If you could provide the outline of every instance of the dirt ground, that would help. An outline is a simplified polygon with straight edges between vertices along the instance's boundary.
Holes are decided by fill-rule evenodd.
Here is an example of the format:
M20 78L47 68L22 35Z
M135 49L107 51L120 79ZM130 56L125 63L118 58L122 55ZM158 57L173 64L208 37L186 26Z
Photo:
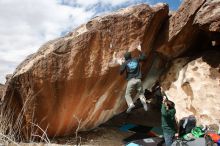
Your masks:
M79 133L77 141L76 140L76 135L74 135L66 137L60 137L53 140L52 139L52 143L65 144L73 145L78 143L78 145L83 145L102 146L124 146L123 139L132 135L134 133L132 132L123 132L116 128L112 127L101 126L96 128L95 129L88 132L85 132Z
M124 142L123 144L123 139L127 138L136 133L131 131L124 132L119 129L123 124L130 123L139 124L139 122L141 126L143 122L145 126L155 127L154 126L158 127L160 124L160 111L156 110L158 111L152 110L150 108L150 110L142 115L143 116L148 118L143 121L138 121L137 118L142 120L143 117L139 117L140 115L139 114L135 113L129 115L125 113L120 114L116 116L104 124L92 130L85 132L81 132L77 134L77 138L76 139L76 134L73 134L69 136L59 137L54 138L50 139L50 144L40 143L20 143L19 146L58 146L63 145L67 146L71 145L81 145L86 146L84 145L95 146L122 146L126 144ZM139 115L138 118L134 115ZM135 121L138 122L138 123L134 123ZM9 145L14 146L14 144ZM135 118L130 118L133 117Z
M20 143L17 145L22 146L71 146L75 145L80 146L80 145L85 146L124 146L123 139L132 135L134 133L132 132L123 132L116 128L110 127L105 127L101 126L96 128L95 129L88 132L83 132L78 134L78 137L76 141L76 136L75 134L73 135L62 137L57 137L51 140L51 143L48 144L44 143ZM7 146L18 146L15 144L10 144ZM0 146L6 146L5 144L1 145L0 143Z
M90 131L86 132L79 133L77 141L76 140L76 135L74 135L66 137L60 137L53 140L52 141L53 143L64 144L71 144L69 145L76 144L97 146L122 146L126 144L122 140L134 134L134 132L124 132L119 130L119 127L126 123L132 123L132 119L130 122L127 118L127 114L123 113L122 114L115 117L110 120L106 123ZM154 126L160 126L160 111L150 110L146 112L145 116L150 117L145 120L145 124L143 125Z

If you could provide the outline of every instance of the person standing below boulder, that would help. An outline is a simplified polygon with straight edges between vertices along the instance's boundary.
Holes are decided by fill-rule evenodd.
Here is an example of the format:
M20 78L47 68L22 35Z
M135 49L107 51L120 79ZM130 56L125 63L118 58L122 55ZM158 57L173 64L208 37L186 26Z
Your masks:
M125 97L128 107L127 111L125 112L129 113L135 106L132 99L131 94L133 90L136 90L138 92L140 100L143 105L145 111L149 110L148 109L146 102L146 100L144 96L144 92L141 80L142 76L140 64L140 62L145 60L146 57L144 53L140 53L142 54L137 58L132 58L131 53L132 52L127 52L124 54L125 62L121 65L120 70L120 75L122 75L125 70L126 72L127 86L126 90ZM141 51L141 47L140 45L136 48L140 51Z
M161 109L161 121L163 132L164 137L166 146L171 146L174 140L176 131L176 124L175 115L176 111L175 108L175 104L171 101L166 98L168 97L164 97L164 98Z

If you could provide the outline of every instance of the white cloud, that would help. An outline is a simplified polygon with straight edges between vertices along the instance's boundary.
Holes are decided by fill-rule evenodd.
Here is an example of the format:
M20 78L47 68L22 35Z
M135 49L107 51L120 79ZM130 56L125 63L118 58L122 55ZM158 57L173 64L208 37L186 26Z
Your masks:
M105 0L106 5L107 4L110 4L114 6L117 5L127 2L131 1L135 1L133 0Z
M79 4L88 5L89 3L89 5L93 4L93 5L97 3L109 4L113 6L115 6L129 1L129 0L103 0L105 1L101 0L95 0L91 2L88 3L88 0L77 0L75 1ZM135 0L131 0L130 1L134 1Z
M34 52L44 43L49 40L60 36L61 32L65 31L69 28L73 28L78 25L85 22L94 15L94 12L85 10L85 8L72 7L61 5L55 0L17 0L0 0L0 63L0 82L4 82L6 73L12 73L17 65L28 55Z
M77 6L77 5L80 6L86 7L98 4L99 3L106 4L106 5L108 4L112 6L114 6L122 4L126 2L132 1L133 2L137 1L135 0L62 0L60 1L66 4L74 6L74 5Z
M70 4L77 4L83 6L87 6L85 7L97 4L100 0L63 0Z
M72 29L77 26L85 22L95 14L100 13L111 10L111 8L102 10L101 12L96 12L97 5L103 6L110 5L113 7L129 1L130 0L104 0L106 1L98 0L34 0L0 0L0 57L0 82L5 82L5 75L13 72L17 65L25 59L25 57L37 51L37 50L41 45L49 40L60 36L62 32L65 32Z

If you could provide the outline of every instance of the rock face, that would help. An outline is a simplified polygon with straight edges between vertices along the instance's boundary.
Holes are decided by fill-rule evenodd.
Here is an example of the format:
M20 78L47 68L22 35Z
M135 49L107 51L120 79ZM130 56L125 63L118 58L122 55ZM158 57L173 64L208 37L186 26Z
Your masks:
M220 62L219 57L220 39L219 26L220 18L219 14L220 0L185 0L182 4L177 12L173 13L165 25L161 32L164 39L158 38L155 44L157 51L163 54L170 61L181 56L186 56L186 58L180 58L173 61L169 71L161 79L163 82L163 87L172 100L176 103L177 113L177 118L178 120L186 116L195 115L198 119L199 123L208 125L211 124L220 124L219 118L219 100L220 98L219 93L220 89L219 78L219 64ZM217 52L204 54L205 50L214 50ZM200 58L196 58L195 56L200 56Z
M185 0L182 4L177 12L173 13L169 19L161 30L161 34L158 38L154 46L157 50L157 51L161 53L165 56L170 59L175 58L183 54L189 50L192 52L194 50L199 50L206 49L211 41L209 40L216 41L218 45L220 40L219 31L220 26L219 22L220 16L219 10L220 4L219 0Z
M1 101L3 96L5 90L5 86L2 84L0 84L0 95Z
M193 23L193 21L197 12L203 4L204 4L205 0L185 0L178 10L177 12L173 13L169 19L164 26L164 27L161 32L162 35L158 37L158 40L155 46L158 49L156 50L169 58L173 58L177 57L181 54L183 53L191 47L197 39L199 34L199 27L196 27Z
M213 51L215 52L206 52L200 57L189 62L189 58L181 58L174 61L172 66L166 75L163 83L163 87L167 90L167 94L170 98L170 99L174 101L176 105L177 115L177 120L190 115L195 115L197 119L199 124L209 125L211 124L215 124L219 125L220 119L220 76L220 52Z
M97 17L76 29L71 33L65 37L54 40L43 45L37 53L29 56L17 69L13 75L8 87L5 99L11 99L12 103L16 103L17 113L22 112L24 117L23 121L27 128L24 134L30 132L31 123L37 123L42 129L46 129L48 136L57 136L72 133L77 129L81 131L93 128L108 120L113 116L125 110L126 106L125 101L123 96L126 82L123 76L119 76L119 63L124 53L128 50L136 54L135 48L140 44L148 57L152 52L151 47L158 32L162 24L168 18L168 6L164 4L159 4L152 7L142 4L115 12L105 16ZM147 69L151 62L150 61L143 64L143 70Z
M194 22L196 24L200 25L201 28L206 31L215 32L220 32L220 1L218 0L206 0L206 1L203 5L199 10L196 15Z

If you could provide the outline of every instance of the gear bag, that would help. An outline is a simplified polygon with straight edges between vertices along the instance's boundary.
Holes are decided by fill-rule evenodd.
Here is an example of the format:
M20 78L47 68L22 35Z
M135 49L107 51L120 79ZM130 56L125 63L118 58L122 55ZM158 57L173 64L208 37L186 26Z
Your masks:
M189 133L191 133L191 131L195 126L196 128L196 118L194 116L190 116L188 117L182 118L179 123L179 136L181 137L186 134Z

